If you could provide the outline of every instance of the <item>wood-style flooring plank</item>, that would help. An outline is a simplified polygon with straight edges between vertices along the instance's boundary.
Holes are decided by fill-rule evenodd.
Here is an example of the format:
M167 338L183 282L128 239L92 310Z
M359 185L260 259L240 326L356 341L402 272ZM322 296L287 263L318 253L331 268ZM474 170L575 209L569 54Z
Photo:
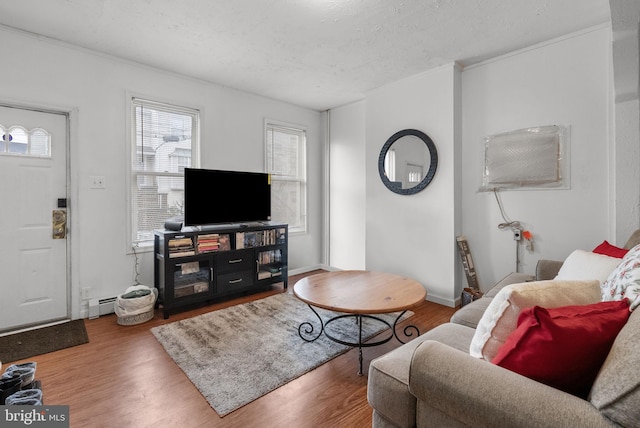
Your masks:
M151 321L135 326L119 326L115 315L104 316L94 320L85 320L90 343L19 361L34 361L38 362L36 376L41 381L45 405L70 405L71 427L153 427L157 428L252 427L292 427L301 428L333 427L363 428L371 426L371 411L366 398L367 370L371 360L399 346L398 342L393 340L381 346L364 349L364 376L358 376L358 350L353 349L270 393L224 417L220 418L150 332L152 327L284 292L291 293L293 284L302 277L319 271L314 271L304 275L290 276L288 291L277 285L267 291L219 302L172 315L169 320L164 320L159 309ZM425 302L412 309L416 314L409 320L423 332L448 321L455 309L429 302Z

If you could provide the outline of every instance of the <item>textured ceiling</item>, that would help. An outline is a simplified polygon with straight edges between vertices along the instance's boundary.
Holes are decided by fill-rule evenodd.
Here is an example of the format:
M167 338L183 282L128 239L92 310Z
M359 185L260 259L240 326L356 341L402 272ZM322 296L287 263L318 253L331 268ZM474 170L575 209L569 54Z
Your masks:
M467 65L511 51L609 21L609 0L19 0L0 0L0 24L19 29L152 66L318 110L323 110L361 99L367 91L438 66L455 61Z

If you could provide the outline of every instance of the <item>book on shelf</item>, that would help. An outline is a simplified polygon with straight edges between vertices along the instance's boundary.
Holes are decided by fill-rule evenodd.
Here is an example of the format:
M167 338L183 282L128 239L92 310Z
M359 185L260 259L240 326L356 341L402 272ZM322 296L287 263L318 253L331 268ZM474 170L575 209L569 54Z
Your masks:
M244 232L236 232L236 249L243 249L245 241L244 240Z
M259 245L265 246L268 245L275 245L279 243L283 243L285 239L285 233L286 229L281 228L279 229L271 229L265 230L260 232L260 235L258 241Z
M170 252L169 255L170 258L183 257L195 255L195 250L189 250L185 251L182 251Z
M278 229L268 229L255 231L241 232L236 232L236 249L239 249L255 247L280 244L285 242L286 228L280 228ZM225 249L231 249L226 247L226 238L225 241ZM220 241L222 246L222 235Z
M279 234L277 229L272 229L271 231L270 229L269 240L269 245L274 245L278 243L278 240Z
M195 294L196 293L200 293L209 291L209 283L205 282L198 282L193 285Z
M170 239L168 243L169 248L181 247L188 246L193 246L193 242L191 238L185 237L181 238L178 238Z
M221 251L230 250L230 238L228 234L221 234L219 238L219 250Z
M198 235L197 237L198 243L207 242L216 242L220 239L218 234L207 234L205 235Z
M258 256L260 265L261 264L268 264L280 262L282 258L281 251L279 250L273 250L269 251L264 251L260 252Z
M218 234L206 234L204 235L199 235L197 238L198 245L197 247L199 253L204 253L213 251L217 251L219 247L219 238L220 238Z
M195 255L195 250L192 239L187 237L182 237L168 240L168 244L169 257L180 257L192 255Z
M258 274L258 278L259 280L269 278L272 276L270 272L268 271L259 271Z
M281 267L270 267L266 269L261 269L258 273L258 280L263 279L270 278L281 275L282 271Z
M199 273L200 269L200 263L197 261L193 262L183 263L179 265L175 265L180 267L180 274L182 275L186 275L190 274Z
M248 232L244 233L244 247L247 248L258 246L259 232Z
M205 282L197 282L189 284L180 286L174 287L174 297L177 298L183 297L195 294L209 291L209 283Z
M203 282L208 283L211 279L208 268L200 267L198 265L190 267L191 263L185 263L181 264L175 265L181 269L174 271L174 287L179 287L191 285L197 282ZM186 270L185 265L188 265ZM199 262L195 262L196 264Z
M174 289L174 297L177 298L182 297L193 294L193 286L191 285L186 285L184 286L175 286Z
M216 251L219 249L219 245L217 244L205 244L207 245L202 245L198 247L198 252L200 253L204 253L209 252Z

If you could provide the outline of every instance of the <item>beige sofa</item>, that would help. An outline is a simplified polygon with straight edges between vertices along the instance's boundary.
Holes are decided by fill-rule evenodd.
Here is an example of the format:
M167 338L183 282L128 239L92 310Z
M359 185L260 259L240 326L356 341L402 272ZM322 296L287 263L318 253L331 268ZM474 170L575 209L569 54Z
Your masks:
M618 335L610 352L593 385L589 398L585 400L537 382L481 359L469 355L470 345L477 325L493 297L506 285L536 280L553 279L563 263L543 260L538 263L536 277L513 272L497 284L482 297L457 311L448 323L437 327L389 353L372 361L369 370L367 397L373 411L373 427L585 427L640 426L640 311L634 311L623 329ZM640 242L637 232L624 247L631 248Z

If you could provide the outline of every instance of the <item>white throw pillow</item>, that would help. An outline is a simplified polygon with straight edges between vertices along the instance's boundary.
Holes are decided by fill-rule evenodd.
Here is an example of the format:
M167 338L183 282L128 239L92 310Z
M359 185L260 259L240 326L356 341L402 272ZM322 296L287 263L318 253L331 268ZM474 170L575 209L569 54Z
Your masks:
M483 358L488 361L492 361L500 347L506 340L509 335L517 326L517 320L521 310L528 307L539 306L546 308L552 308L570 305L579 305L596 303L601 301L600 281L596 280L579 281L573 280L548 280L522 283L505 286L492 300L480 320L473 337L470 347L470 355L479 358Z
M612 271L617 267L621 260L617 258L595 253L582 250L574 250L567 258L562 265L557 275L554 279L561 280L590 280L597 279L602 283L607 280Z
M636 307L640 306L640 244L629 251L623 258L617 267L616 267L602 286L602 301L610 301L628 299L630 304L630 310L633 311Z

